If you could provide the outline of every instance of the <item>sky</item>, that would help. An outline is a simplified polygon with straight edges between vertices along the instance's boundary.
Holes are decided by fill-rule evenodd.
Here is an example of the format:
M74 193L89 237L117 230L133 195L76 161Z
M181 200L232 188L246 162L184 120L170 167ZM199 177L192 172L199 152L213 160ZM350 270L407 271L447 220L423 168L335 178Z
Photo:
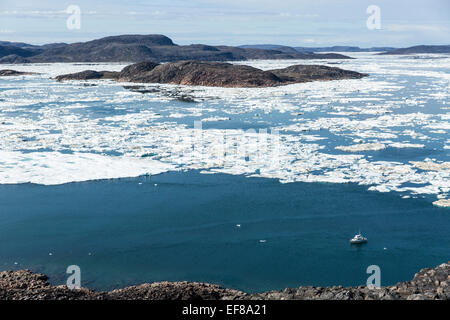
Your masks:
M72 0L68 1L54 0L0 0L0 40L25 42L35 44L62 42L69 43L90 40L106 36L124 34L164 34L178 44L202 43L211 45L276 44L306 47L340 45L354 45L362 47L382 46L405 47L421 44L450 44L450 0L312 0L174 0L108 0ZM71 5L80 9L79 19L67 10ZM376 11L366 10L370 7L376 6Z

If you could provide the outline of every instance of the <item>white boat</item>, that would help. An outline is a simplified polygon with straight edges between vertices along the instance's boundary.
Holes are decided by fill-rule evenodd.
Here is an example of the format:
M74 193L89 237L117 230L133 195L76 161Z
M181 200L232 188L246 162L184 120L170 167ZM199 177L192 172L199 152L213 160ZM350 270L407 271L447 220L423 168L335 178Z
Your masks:
M351 240L350 238L350 243L353 244L360 244L365 243L367 242L367 238L363 237L359 231L359 233L355 235Z

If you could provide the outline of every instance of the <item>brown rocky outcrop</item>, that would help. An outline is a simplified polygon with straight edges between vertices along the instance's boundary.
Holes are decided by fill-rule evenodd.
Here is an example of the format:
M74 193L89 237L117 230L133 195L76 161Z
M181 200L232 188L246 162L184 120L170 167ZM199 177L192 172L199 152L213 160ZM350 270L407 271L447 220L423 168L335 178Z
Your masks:
M328 80L345 79L358 79L368 75L362 74L354 71L346 70L338 68L321 65L295 65L282 69L269 70L283 81L289 83L293 83L313 81L318 80L324 81Z
M69 74L61 75L56 77L57 82L58 81L71 80L85 80L106 79L113 79L117 77L118 73L119 72L104 71L100 71L86 70L80 72Z
M158 64L153 62L142 62L125 67L120 73L110 72L108 78L113 78L119 81L141 83L154 83L222 87L271 87L295 83L322 80L355 79L361 78L368 75L352 71L344 70L340 68L316 65L296 65L281 69L265 71L249 66L218 62L181 61L162 64ZM101 79L106 77L104 71L100 72L87 70L82 72L71 74L56 76L57 81L68 80L78 80Z

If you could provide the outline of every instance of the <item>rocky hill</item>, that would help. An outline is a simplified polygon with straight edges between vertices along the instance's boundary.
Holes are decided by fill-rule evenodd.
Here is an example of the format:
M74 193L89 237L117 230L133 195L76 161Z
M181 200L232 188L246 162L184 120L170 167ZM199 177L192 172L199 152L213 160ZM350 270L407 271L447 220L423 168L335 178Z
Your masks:
M70 291L65 285L54 286L49 283L47 276L34 273L28 270L0 272L0 300L293 300L297 299L308 300L450 300L450 263L445 263L433 268L423 269L415 275L413 280L405 282L400 282L395 285L376 289L370 289L365 286L353 287L301 287L255 294L249 294L231 289L225 289L217 285L192 282L160 282L128 287L107 292L97 292L84 288Z
M185 60L212 61L231 61L255 59L350 59L350 57L338 54L326 54L300 53L295 50L288 52L281 50L270 50L254 48L241 48L229 46L211 46L199 44L185 45L177 45L169 38L163 35L119 35L83 42L69 44L61 43L50 44L41 46L28 45L23 43L4 42L0 42L0 63L24 63L31 62L35 63L48 62L137 62L142 61L169 62Z
M450 52L450 45L418 45L420 46L416 46L405 48L401 48L381 53L379 54L384 55L396 55L417 54L432 53L445 54L449 54Z
M316 65L297 65L282 69L264 71L253 67L242 65L236 65L228 63L212 62L185 61L160 64L149 62L142 62L125 67L121 72L111 72L103 71L99 72L88 70L72 74L68 74L57 76L56 80L60 81L71 80L84 80L112 78L118 81L142 83L155 83L223 87L270 87L302 82L322 80L355 79L361 78L368 75L352 71L344 70L339 68Z
M32 49L23 49L23 48L10 45L1 45L0 43L0 57L11 56L9 55L14 55L26 58L34 55L40 52Z

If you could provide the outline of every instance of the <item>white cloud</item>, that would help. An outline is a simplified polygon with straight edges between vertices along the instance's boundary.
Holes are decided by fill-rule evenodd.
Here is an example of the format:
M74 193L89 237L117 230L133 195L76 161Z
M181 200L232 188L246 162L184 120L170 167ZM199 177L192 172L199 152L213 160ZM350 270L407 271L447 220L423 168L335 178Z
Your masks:
M319 17L319 14L302 14L287 12L282 12L278 14L281 17L285 17L302 18L315 18ZM272 13L268 12L267 11L267 15L272 15Z
M130 11L126 12L126 15L135 16L162 16L167 14L166 12L157 10L153 10L155 11L146 12L148 11L140 12L134 11Z
M8 16L16 18L48 18L67 17L68 14L65 8L62 10L12 10L0 11L0 16ZM93 15L98 13L92 10L90 11L82 12L83 15Z
M15 33L15 31L6 29L0 29L0 34L10 34Z
M434 25L430 25L410 24L390 24L386 26L386 30L390 31L399 32L409 32L413 31L418 32L416 31L423 32L442 32L447 30L447 28Z

